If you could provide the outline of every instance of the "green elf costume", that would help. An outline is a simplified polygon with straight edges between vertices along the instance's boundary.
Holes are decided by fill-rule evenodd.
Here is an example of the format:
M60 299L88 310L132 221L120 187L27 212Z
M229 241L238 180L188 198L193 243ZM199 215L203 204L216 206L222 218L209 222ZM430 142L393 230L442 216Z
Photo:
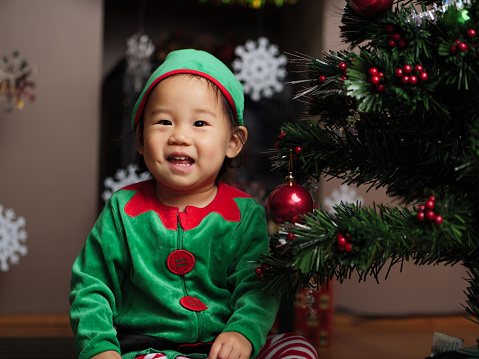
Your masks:
M112 195L94 226L73 266L70 299L71 307L70 318L80 359L87 359L106 350L119 351L124 359L130 359L150 353L161 352L169 359L182 355L192 358L206 358L212 343L221 332L235 331L245 336L252 344L252 359L257 356L275 319L279 305L279 300L261 290L254 269L254 262L260 254L268 251L269 242L263 207L258 204L248 195L219 181L216 198L206 208L188 207L183 211L161 204L154 193L154 179L125 187ZM243 89L241 84L224 64L208 53L194 50L181 50L170 53L163 64L152 74L135 106L132 120L135 128L139 121L148 96L156 84L163 79L174 74L187 73L203 76L216 84L234 109L239 123L243 125Z

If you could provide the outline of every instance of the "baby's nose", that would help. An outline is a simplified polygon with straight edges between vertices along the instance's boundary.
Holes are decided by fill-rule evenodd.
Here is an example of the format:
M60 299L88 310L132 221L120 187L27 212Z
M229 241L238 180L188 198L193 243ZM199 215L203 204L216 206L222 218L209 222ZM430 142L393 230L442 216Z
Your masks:
M183 132L179 131L175 131L169 138L169 144L185 145L189 145L191 142L191 141L188 135Z

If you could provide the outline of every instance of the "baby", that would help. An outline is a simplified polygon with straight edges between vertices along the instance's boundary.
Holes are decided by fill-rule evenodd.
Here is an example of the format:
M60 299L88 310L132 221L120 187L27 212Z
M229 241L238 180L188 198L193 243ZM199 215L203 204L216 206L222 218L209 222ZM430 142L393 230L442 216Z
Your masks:
M248 134L243 122L244 97L242 86L225 64L206 52L194 50L180 50L171 53L149 79L134 108L133 125L136 131L138 152L153 178L121 189L111 197L94 226L73 266L70 299L71 307L70 318L80 359L188 358L233 359L260 358L268 353L268 358L280 358L279 344L295 341L312 353L304 358L317 358L314 348L302 338L293 334L270 337L266 346L267 335L275 319L280 299L263 292L259 286L254 263L261 253L267 253L269 242L263 208L248 195L218 180L243 150ZM270 351L276 345L278 350Z

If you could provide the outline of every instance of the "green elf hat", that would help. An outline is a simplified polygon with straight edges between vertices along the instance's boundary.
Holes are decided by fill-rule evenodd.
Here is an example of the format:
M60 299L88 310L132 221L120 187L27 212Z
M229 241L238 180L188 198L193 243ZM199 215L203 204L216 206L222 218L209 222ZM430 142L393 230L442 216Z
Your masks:
M159 66L150 77L135 105L133 112L132 119L133 128L136 128L139 122L149 95L153 88L162 80L170 76L177 74L192 74L201 76L211 81L218 87L232 107L237 118L239 125L244 125L243 117L244 103L244 97L243 86L226 65L215 57L207 52L189 49L179 50L169 53L162 65Z

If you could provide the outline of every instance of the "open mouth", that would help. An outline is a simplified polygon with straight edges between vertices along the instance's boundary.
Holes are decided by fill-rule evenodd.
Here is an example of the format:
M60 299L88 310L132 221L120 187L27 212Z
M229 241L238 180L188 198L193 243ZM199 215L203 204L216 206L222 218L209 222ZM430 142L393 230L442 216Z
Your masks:
M174 165L183 166L188 167L186 166L191 166L194 164L194 160L188 157L182 156L175 156L171 157L168 157L168 161Z

